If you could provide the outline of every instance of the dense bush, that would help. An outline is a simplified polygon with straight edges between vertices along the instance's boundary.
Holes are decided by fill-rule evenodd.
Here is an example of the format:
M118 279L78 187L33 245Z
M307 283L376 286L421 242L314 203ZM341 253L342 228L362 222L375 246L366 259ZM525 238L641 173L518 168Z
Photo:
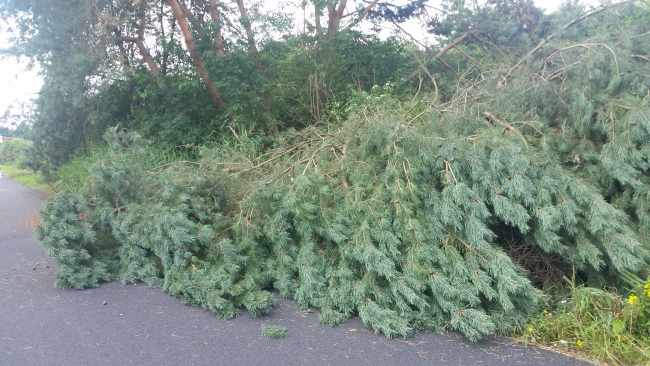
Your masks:
M30 141L18 138L13 138L15 139L5 141L0 144L0 164L10 165L14 165L18 167L23 167L26 161L28 152L33 143Z

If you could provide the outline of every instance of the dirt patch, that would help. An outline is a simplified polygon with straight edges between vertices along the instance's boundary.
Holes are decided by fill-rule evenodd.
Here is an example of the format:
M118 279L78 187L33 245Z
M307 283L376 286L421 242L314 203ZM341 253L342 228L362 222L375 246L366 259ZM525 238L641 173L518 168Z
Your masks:
M41 225L41 221L40 217L36 216L29 219L24 222L25 227L31 228L33 229Z

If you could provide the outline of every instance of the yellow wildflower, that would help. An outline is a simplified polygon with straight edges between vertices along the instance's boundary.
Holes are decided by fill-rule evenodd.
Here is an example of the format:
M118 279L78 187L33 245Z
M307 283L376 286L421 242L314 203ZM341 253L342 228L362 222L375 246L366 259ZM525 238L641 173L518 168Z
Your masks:
M638 302L639 298L634 294L630 294L629 298L628 299L628 304L633 305L634 305Z
M584 342L579 339L578 338L577 343L578 347L581 348L584 346Z
M527 328L529 329L527 329L529 333L532 333L534 329L531 325L530 327Z
M550 315L549 314L548 310L546 309L543 310L543 315L546 316Z

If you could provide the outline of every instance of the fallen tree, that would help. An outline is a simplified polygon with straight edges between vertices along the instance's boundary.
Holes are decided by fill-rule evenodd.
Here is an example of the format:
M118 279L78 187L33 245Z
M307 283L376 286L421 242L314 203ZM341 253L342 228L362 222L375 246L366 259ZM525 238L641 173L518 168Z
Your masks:
M641 55L647 48L648 33L612 35L575 44L549 43L555 48L537 60L511 68L496 66L482 70L480 79L460 82L455 94L443 100L398 101L381 88L355 96L337 124L314 126L278 137L275 148L255 157L224 146L203 149L200 161L152 168L141 162L148 144L136 134L112 129L104 136L113 150L92 169L92 179L79 194L61 193L46 201L37 235L49 255L58 259L57 287L87 288L116 278L128 283L143 281L181 299L187 304L201 306L226 319L237 315L242 307L257 316L271 310L276 301L270 290L276 290L284 297L296 299L303 308L320 308L320 322L334 326L355 315L371 328L390 337L420 331L458 330L474 341L494 333L504 334L522 328L537 308L540 292L529 279L545 278L527 256L534 255L546 264L541 269L561 275L574 268L582 279L598 286L615 282L621 271L636 271L648 264L650 112L647 102L649 65ZM501 85L502 75L508 75L508 85ZM558 36L553 42L570 42Z

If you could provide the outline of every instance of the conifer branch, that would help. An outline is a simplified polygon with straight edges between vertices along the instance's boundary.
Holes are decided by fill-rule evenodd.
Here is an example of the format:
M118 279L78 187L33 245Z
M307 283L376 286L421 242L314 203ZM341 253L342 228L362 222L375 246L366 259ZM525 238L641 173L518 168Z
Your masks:
M503 129L502 133L510 132L514 132L520 137L523 142L525 147L528 147L528 144L526 140L524 135L516 128L509 123L501 121L489 112L485 111L483 114L486 120L490 125L499 124Z
M389 21L403 33L409 37L412 41L418 44L423 47L426 51L429 47L423 43L413 36L402 27L392 18L391 18L380 12L372 11L370 11L372 14L382 16L384 19Z

